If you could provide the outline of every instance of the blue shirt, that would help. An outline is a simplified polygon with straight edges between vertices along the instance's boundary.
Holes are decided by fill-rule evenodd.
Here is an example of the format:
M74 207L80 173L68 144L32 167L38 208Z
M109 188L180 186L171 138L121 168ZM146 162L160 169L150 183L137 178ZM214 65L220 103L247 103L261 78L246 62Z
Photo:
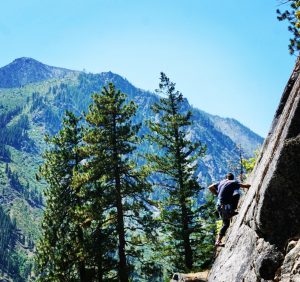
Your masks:
M240 187L240 185L238 181L234 180L231 180L225 179L214 185L217 187L218 199L218 204L227 204L231 203L233 194L236 194Z

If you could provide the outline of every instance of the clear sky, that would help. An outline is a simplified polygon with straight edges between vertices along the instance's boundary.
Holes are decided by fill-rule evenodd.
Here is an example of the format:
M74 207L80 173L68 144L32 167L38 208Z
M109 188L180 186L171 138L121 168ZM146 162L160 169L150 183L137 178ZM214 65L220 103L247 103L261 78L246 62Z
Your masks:
M104 71L111 71L121 75L140 88L153 91L158 87L160 71L166 73L192 105L212 114L235 118L262 136L266 136L283 90L294 65L295 57L289 56L287 47L289 36L286 24L277 21L275 12L279 4L277 0L116 0L2 0L0 14L0 67L19 57L31 57L49 65L96 73Z

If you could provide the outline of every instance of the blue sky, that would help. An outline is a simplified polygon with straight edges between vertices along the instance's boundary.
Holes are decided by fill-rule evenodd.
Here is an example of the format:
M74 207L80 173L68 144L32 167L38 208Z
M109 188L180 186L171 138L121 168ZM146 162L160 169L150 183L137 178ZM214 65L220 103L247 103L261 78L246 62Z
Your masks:
M143 89L154 91L158 86L159 73L163 71L176 83L177 87L190 102L194 106L212 114L235 118L262 136L266 136L285 85L293 68L295 57L289 56L287 47L289 36L286 24L277 21L275 11L278 7L279 1L275 0L155 0L42 0L11 0L1 2L0 33L0 67L19 57L32 57L46 64L97 73L110 70L125 77L136 86Z

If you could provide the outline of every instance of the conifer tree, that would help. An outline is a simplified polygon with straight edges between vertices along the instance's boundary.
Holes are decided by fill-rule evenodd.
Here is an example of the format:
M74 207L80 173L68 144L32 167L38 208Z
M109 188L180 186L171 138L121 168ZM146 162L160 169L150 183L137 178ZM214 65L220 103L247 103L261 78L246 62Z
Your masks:
M277 17L279 21L288 21L289 25L288 26L288 30L291 32L292 36L289 41L290 41L288 46L289 50L289 53L292 55L296 53L296 55L298 55L300 50L300 32L299 34L300 26L300 1L298 0L281 0L278 2L282 5L288 5L289 7L284 11L283 12L279 9L276 11L278 15Z
M196 260L201 259L197 256L202 252L199 249L201 241L203 240L203 233L199 218L200 210L197 206L197 200L201 188L197 181L195 174L198 158L204 155L205 147L199 142L194 142L187 138L187 131L192 122L191 119L191 111L184 111L184 99L181 93L175 90L175 84L163 73L161 73L159 88L158 93L164 96L160 100L160 102L153 105L152 109L155 114L159 115L159 118L148 123L151 133L148 137L149 141L157 146L156 153L146 155L152 170L161 176L158 186L163 189L165 195L162 204L161 216L163 232L167 237L167 243L165 249L166 255L170 257L178 271L192 270Z
M81 128L79 125L80 118L75 117L71 112L66 112L63 122L63 127L56 136L52 137L46 136L46 141L50 147L44 154L45 163L40 168L39 177L43 177L46 181L48 185L45 194L47 203L42 224L42 236L37 247L37 256L36 258L39 281L87 281L84 251L84 245L83 230L81 226L82 219L78 216L78 212L81 208L82 202L79 196L79 191L74 189L72 184L74 173L78 170L81 159L79 153L79 149L81 145Z
M89 156L86 165L89 177L98 182L101 190L104 217L100 225L103 234L110 234L109 244L113 246L115 239L117 243L111 251L114 255L114 249L117 259L117 267L116 271L118 281L125 282L129 281L132 272L137 258L140 259L143 251L143 240L151 235L151 216L147 206L147 200L148 194L151 190L149 186L145 181L145 175L143 170L138 170L134 161L134 152L139 141L137 135L140 125L132 125L132 118L135 114L136 110L136 105L132 102L126 103L126 95L115 89L114 85L111 82L108 87L104 87L101 93L92 95L93 101L86 116L87 129L84 135L85 149L85 154Z
M83 163L78 171L74 175L72 185L76 190L80 187L80 196L83 200L83 204L79 212L83 221L81 225L85 231L85 248L86 258L89 262L89 281L117 281L117 275L116 270L117 266L116 253L115 249L118 243L116 237L116 232L113 225L114 221L114 214L109 212L112 208L112 196L105 183L104 179L106 179L105 173L103 169L103 161L105 156L102 150L97 150L99 147L97 143L98 139L97 129L89 125L84 132L84 137L88 142L81 147L80 152L84 159Z

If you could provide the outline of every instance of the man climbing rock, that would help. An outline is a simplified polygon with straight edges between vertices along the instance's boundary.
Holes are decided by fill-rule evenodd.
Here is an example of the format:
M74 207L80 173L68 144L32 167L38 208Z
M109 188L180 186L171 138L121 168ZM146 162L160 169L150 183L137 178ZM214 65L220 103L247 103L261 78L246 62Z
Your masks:
M247 184L242 184L235 180L234 181L234 176L231 172L226 175L226 178L218 183L213 184L208 187L211 192L218 197L217 203L217 207L218 211L223 223L222 227L218 235L215 245L218 246L222 246L222 238L224 237L227 230L230 224L230 218L238 213L236 211L240 195L239 188L244 188L249 189L251 185Z

